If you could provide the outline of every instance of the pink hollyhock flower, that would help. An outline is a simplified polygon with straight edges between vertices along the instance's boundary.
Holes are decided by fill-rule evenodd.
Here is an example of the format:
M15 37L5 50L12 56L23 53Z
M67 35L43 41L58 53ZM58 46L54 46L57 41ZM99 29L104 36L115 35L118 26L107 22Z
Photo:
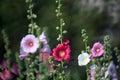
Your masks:
M51 50L49 45L48 44L44 44L43 46L44 47L40 49L40 52L43 53L51 53Z
M10 79L11 77L10 71L7 69L4 70L4 75L6 79Z
M98 57L104 54L104 52L103 45L101 43L97 42L93 45L93 46L91 50L92 54L92 57Z
M52 55L56 61L70 60L70 54L71 50L69 44L69 40L65 40L65 42L64 40L62 44L58 44L57 47L53 49L52 54Z
M105 73L105 79L108 75L112 77L112 80L119 80L117 78L117 74L115 65L112 61L108 67L107 71Z
M50 54L48 53L41 53L40 56L40 60L44 63L49 62L49 60Z
M20 53L19 57L21 60L27 57L28 55L28 53L24 52L22 48L20 48Z
M9 70L7 69L5 69L3 73L0 73L0 79L5 80L10 80L11 79L11 75Z
M90 74L90 80L95 80L94 77L94 70L91 69L89 72Z
M44 30L39 37L40 42L44 43L42 44L47 44L47 41L46 36Z
M39 46L39 41L34 35L30 34L27 35L23 38L21 42L21 46L24 52L27 53L35 53L37 49Z
M95 75L94 77L95 73L95 70L97 66L98 65L93 64L95 65L90 66L90 71L89 69L90 76L90 80L95 80Z
M0 73L0 80L6 80L4 78L4 74L2 73Z
M17 77L19 73L18 70L18 66L15 64L14 63L12 67L12 71Z
M52 56L48 53L41 53L40 56L40 60L41 60L43 64L47 64L49 72L53 72L52 68L49 62L49 57Z

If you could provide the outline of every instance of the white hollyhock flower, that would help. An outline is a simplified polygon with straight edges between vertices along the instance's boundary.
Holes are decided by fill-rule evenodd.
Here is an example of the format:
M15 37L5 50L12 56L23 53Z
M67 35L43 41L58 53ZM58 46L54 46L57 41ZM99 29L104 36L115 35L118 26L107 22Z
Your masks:
M83 53L79 55L78 58L78 65L81 66L87 65L90 61L90 55L87 53Z

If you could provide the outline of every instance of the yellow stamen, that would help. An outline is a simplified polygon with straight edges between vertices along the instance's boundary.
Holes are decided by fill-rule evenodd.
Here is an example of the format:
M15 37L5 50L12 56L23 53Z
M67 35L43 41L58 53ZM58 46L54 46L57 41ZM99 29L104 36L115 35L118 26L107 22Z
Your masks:
M64 51L60 51L59 54L60 57L62 57L66 54L65 53Z
M29 46L33 46L33 42L29 42Z
M87 62L87 58L83 58L83 62L86 63Z
M101 49L96 49L96 52L99 52L100 50Z

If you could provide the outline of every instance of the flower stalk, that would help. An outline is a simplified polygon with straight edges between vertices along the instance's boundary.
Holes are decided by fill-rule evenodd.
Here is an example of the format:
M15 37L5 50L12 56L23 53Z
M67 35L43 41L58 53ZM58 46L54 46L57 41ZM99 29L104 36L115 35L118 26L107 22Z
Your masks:
M67 33L67 31L65 30L63 30L63 28L65 25L64 18L63 20L63 15L61 11L62 4L61 1L63 0L56 0L57 6L56 12L56 16L59 20L59 26L56 27L56 28L59 32L57 40L61 42L62 44L63 38L63 34Z
M27 11L28 15L27 16L28 20L30 20L30 24L28 25L29 29L28 27L28 33L33 34L34 34L34 31L36 24L34 21L35 18L36 20L37 16L37 15L33 13L33 9L34 5L32 0L26 0L26 2L28 5L28 10Z

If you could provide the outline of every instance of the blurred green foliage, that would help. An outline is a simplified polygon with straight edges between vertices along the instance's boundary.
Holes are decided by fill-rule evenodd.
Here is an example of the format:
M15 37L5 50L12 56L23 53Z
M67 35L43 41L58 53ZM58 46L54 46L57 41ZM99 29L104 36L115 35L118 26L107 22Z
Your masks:
M86 29L89 37L89 41L90 47L92 43L99 40L101 41L102 36L106 34L105 29L110 29L113 33L117 31L118 35L120 32L120 26L119 22L114 25L109 22L107 13L103 11L102 13L98 13L97 8L94 9L90 11L82 10L79 8L74 4L75 0L63 0L63 7L62 9L66 25L64 28L69 32L65 35L65 39L69 39L71 42L70 41L72 52L72 56L74 59L74 61L70 63L71 73L76 73L71 75L71 80L85 80L85 74L84 67L79 67L77 62L77 58L78 54L80 54L82 49L84 48L82 41L81 34L81 29L84 28ZM27 19L27 6L24 0L0 0L0 31L1 33L2 29L5 29L9 37L10 43L11 48L13 52L19 51L19 47L20 41L24 35L25 36L27 33L28 25L29 21ZM57 37L57 30L54 28L59 24L55 15L55 11L56 7L55 0L34 0L34 4L35 6L33 12L37 14L37 19L35 20L39 27L43 28L45 27L47 31L47 35L49 39L49 43L51 47L51 48L55 47L57 43L58 43L56 39ZM111 41L113 42L116 47L116 45L120 46L120 38L116 37L113 38L117 38ZM2 36L0 33L0 53L2 53L3 46L4 48ZM114 43L114 40L116 40L116 39L118 40ZM78 79L74 79L77 77L78 77Z

